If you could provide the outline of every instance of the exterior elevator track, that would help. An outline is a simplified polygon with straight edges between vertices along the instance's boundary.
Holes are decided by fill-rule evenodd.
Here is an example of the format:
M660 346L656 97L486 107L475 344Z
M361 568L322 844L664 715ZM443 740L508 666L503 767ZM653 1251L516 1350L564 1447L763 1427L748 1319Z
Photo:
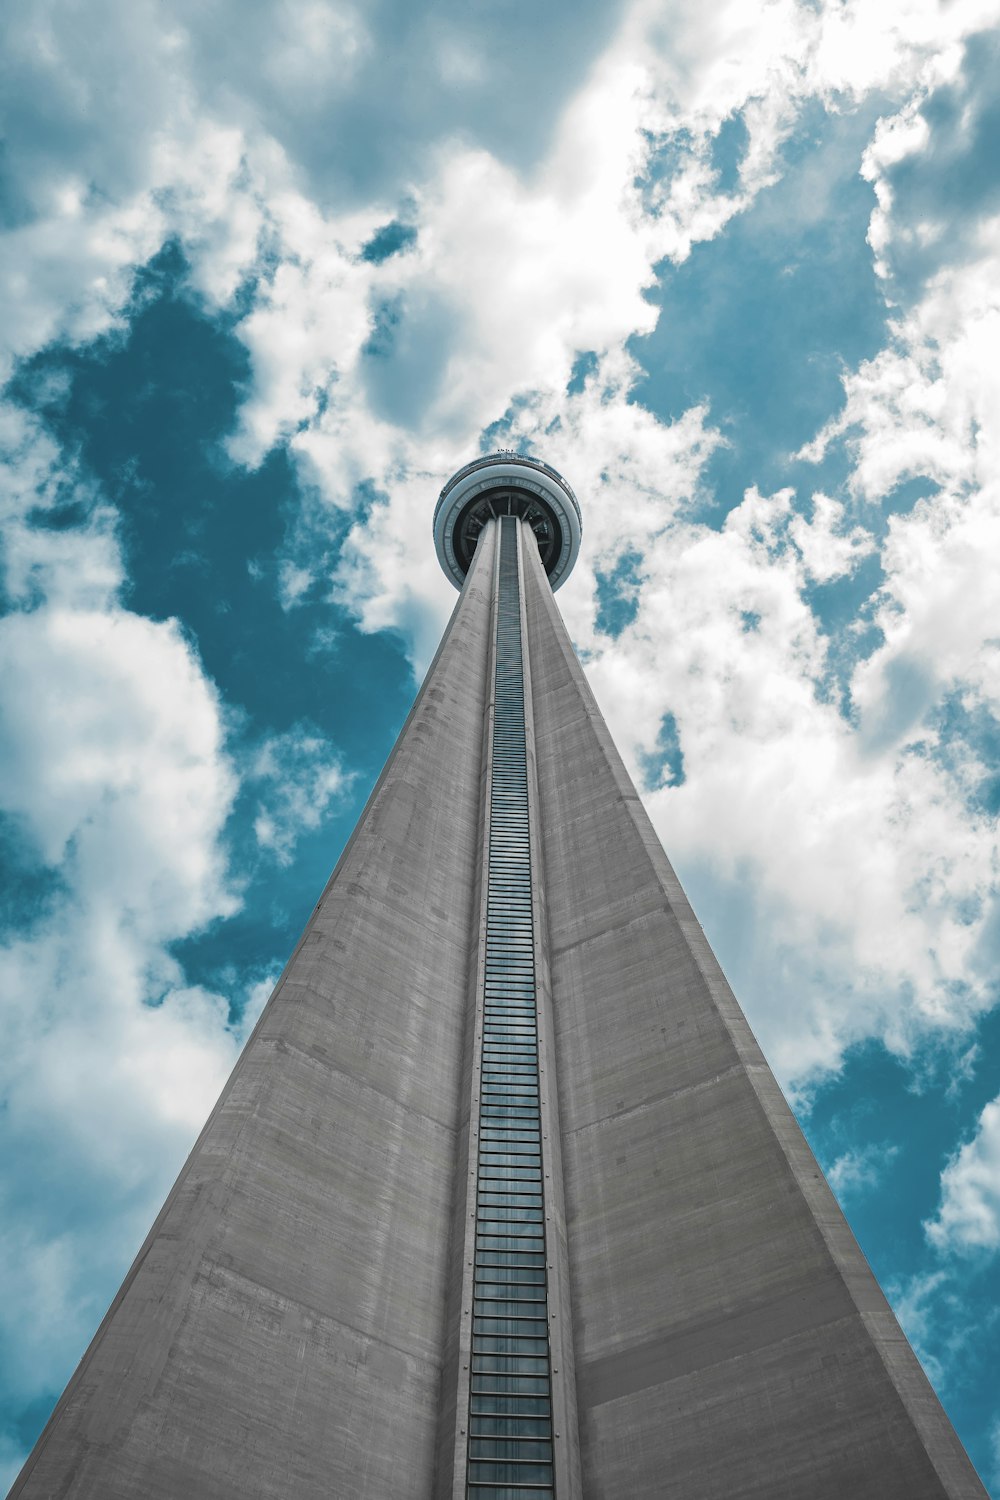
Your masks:
M468 1487L469 1500L516 1500L554 1496L551 1369L548 1329L545 1216L527 763L516 519L503 517L500 530L488 866L484 1012L479 1117L472 1357L469 1422Z

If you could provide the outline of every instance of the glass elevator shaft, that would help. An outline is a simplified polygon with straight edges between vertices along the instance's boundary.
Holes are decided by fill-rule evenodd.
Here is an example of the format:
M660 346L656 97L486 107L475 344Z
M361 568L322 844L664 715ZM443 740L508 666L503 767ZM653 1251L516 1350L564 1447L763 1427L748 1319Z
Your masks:
M554 1495L552 1446L551 1369L548 1330L544 1177L540 1105L532 882L518 556L517 519L501 518L490 783L484 1012L479 1113L472 1361L469 1422L468 1494L476 1500L515 1500Z

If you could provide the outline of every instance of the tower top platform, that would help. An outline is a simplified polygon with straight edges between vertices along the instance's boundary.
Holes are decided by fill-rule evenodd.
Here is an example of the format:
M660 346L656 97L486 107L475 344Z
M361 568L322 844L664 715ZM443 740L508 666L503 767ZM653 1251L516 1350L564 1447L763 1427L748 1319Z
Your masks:
M508 450L501 450L474 460L456 472L441 491L434 514L433 529L438 558L446 575L460 590L473 558L479 535L490 518L508 514L520 516L536 535L541 559L554 591L569 576L579 553L582 530L581 508L569 483L553 468L539 459Z

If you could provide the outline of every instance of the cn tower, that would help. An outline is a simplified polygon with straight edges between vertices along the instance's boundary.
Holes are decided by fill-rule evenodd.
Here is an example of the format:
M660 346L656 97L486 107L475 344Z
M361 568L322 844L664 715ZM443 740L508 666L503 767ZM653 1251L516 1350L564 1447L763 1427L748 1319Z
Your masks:
M554 596L582 547L581 509L568 482L541 459L505 450L471 462L443 487L432 525L439 561L461 594L432 666L365 809L247 1046L124 1283L11 1493L31 1500L722 1500L973 1500L986 1494L851 1233L689 905L611 738L566 631Z

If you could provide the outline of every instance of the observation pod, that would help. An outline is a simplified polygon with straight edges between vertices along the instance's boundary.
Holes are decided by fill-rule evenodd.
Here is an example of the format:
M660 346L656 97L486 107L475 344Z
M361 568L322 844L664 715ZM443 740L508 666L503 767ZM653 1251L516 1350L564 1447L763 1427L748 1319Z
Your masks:
M541 560L554 592L570 575L579 553L582 531L581 509L571 486L554 468L540 460L509 450L501 450L469 463L455 473L441 491L434 514L433 529L437 556L445 573L459 590L463 587L481 532L491 518L519 516L535 535Z

